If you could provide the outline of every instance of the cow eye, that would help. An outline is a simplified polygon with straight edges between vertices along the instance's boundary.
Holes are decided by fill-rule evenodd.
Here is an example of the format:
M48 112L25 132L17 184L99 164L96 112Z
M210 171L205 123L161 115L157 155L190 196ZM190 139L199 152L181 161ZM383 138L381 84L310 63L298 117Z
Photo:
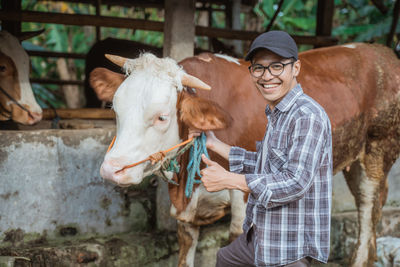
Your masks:
M168 119L167 115L160 115L158 118L159 121L166 121Z
M0 72L5 72L6 68L6 66L4 66L0 65Z

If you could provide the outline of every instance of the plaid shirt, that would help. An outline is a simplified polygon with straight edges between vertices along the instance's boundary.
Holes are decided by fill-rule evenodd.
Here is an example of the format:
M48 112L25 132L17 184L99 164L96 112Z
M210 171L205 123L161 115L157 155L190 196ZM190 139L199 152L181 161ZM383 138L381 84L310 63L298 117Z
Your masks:
M257 142L257 152L250 152L238 147L232 147L229 157L230 171L245 174L247 184L251 191L247 205L245 222L243 228L246 234L251 226L255 226L255 266L277 266L286 265L307 256L322 262L327 262L329 254L330 234L332 159L332 141L330 121L327 115L321 106L308 96L304 94L299 83L278 103L272 112L268 105L265 112L269 121L263 142Z

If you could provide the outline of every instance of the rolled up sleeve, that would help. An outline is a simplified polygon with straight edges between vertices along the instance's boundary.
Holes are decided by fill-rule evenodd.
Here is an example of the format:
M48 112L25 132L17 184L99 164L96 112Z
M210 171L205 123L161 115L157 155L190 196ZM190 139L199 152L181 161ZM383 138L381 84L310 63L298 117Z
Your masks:
M231 172L242 174L240 173L251 173L255 171L255 168L257 160L257 154L256 152L248 151L242 148L238 147L232 147L229 154L229 168Z

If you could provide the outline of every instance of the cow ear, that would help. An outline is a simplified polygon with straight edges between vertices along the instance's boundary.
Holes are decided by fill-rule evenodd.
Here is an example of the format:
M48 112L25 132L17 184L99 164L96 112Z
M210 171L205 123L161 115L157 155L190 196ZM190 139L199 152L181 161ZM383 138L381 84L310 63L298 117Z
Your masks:
M118 88L124 80L125 76L119 73L114 72L104 68L95 68L90 74L89 81L91 86L94 90L99 100L110 102L112 102L115 93Z
M231 116L226 112L216 103L206 99L198 97L191 96L186 93L181 93L184 94L179 104L180 118L185 124L192 128L198 129L203 131L212 130L224 129L229 127L232 121Z

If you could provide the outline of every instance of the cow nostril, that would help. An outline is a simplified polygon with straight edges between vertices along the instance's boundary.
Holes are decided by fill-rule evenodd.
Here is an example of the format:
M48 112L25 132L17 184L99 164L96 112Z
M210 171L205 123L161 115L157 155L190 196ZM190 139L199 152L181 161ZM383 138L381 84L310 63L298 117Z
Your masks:
M150 182L150 186L155 187L159 186L158 185L158 180L156 176L154 176L150 179L149 184Z

